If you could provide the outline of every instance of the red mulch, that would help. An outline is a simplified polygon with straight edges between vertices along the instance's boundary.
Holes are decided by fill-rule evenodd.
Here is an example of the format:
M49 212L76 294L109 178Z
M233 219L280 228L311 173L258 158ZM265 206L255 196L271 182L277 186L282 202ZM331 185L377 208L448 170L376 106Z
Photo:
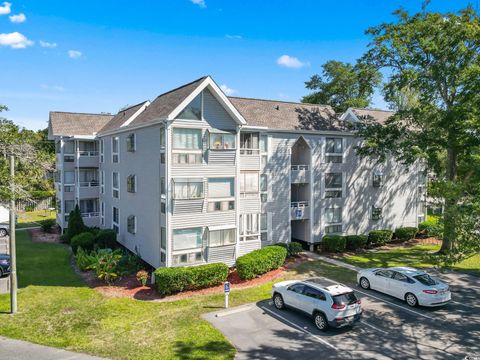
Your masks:
M150 301L170 301L200 295L219 293L223 293L223 285L219 285L214 287L191 291L186 291L166 297L158 294L151 285L147 286L140 286L134 274L118 280L113 286L107 286L102 282L96 278L92 272L78 272L82 277L89 287L93 288L106 296L113 297L124 297L141 300ZM261 276L251 280L241 280L238 275L235 269L231 269L228 278L232 289L238 289L251 287L267 283L284 275L287 270L293 268L306 261L310 261L308 257L302 255L297 257L288 259L283 267L269 272Z

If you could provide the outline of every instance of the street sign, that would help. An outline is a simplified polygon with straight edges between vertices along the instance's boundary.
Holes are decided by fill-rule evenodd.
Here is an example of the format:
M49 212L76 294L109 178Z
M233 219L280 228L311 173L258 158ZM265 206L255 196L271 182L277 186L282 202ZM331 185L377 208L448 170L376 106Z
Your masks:
M224 281L224 293L229 293L230 291L230 284L227 280L225 283Z

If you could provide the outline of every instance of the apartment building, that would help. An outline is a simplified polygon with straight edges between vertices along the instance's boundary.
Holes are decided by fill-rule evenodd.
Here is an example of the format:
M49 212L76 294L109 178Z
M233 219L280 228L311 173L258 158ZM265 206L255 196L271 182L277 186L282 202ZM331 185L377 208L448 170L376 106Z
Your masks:
M362 140L355 137L351 124L369 118L383 123L392 112L364 109L350 109L344 114L336 114L330 106L234 97L226 97L211 77L206 76L161 95L151 102L146 101L122 110L115 115L50 112L49 135L57 144L57 222L63 228L68 227L68 213L77 203L87 225L115 229L120 243L138 254L153 267L190 265L214 262L234 263L237 257L269 244L297 240L310 247L321 242L324 234L362 234L374 229L416 225L424 219L425 180L421 166L407 168L392 160L381 163L357 157L354 149Z

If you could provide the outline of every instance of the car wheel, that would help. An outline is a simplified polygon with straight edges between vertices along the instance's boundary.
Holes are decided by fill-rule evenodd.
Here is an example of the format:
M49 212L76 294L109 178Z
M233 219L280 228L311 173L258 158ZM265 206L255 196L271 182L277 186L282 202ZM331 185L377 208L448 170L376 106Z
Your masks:
M0 228L0 237L4 237L8 234L7 230L2 228L1 230Z
M0 278L3 277L3 273L1 267L0 270Z
M370 289L370 283L368 279L364 277L361 278L359 283L362 288L366 290Z
M407 293L405 296L405 300L408 305L412 307L414 307L418 305L418 301L417 297L413 294L411 293Z
M273 302L276 308L280 310L284 308L285 307L284 303L283 298L280 294L276 293L273 298Z
M316 312L313 316L313 321L318 330L322 330L323 331L327 330L328 326L327 318L322 313L318 312Z

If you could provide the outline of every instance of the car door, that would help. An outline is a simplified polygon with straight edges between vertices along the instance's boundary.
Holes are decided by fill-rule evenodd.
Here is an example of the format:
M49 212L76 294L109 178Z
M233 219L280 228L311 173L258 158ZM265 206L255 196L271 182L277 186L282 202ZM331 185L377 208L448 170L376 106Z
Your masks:
M326 305L326 297L324 293L319 290L309 286L305 285L303 292L304 296L300 299L301 303L299 305L301 310L309 314L313 314L313 311L317 309L323 309Z
M290 285L287 289L284 294L284 300L285 304L292 307L299 308L299 307L301 303L301 297L303 297L303 293L304 287L305 285L296 283L298 284L296 284Z
M372 288L378 291L384 292L388 292L389 283L393 274L393 272L389 270L379 270L375 272L371 282L370 283Z
M389 281L388 294L389 294L398 298L403 299L407 291L408 293L408 288L410 284L408 277L400 272L394 271L390 283Z

